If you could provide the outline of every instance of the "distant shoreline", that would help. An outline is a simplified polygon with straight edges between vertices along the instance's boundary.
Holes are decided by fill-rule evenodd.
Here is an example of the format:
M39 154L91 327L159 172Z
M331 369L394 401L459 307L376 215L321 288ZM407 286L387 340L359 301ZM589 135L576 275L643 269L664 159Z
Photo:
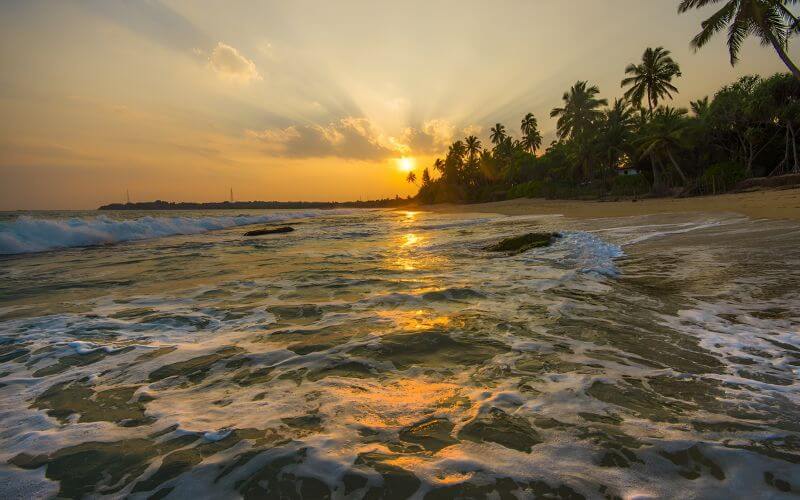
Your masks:
M102 211L111 210L135 211L148 210L217 210L234 209L238 210L249 209L325 209L348 208L394 208L408 205L412 200L401 198L361 201L335 202L304 202L300 201L294 202L266 201L229 202L171 202L160 200L148 202L126 203L114 203L101 206L97 209Z

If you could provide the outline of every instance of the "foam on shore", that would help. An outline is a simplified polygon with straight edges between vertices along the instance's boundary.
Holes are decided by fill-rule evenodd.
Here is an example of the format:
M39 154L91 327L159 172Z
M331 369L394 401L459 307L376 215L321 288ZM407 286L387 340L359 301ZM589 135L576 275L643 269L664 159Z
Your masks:
M147 217L125 220L117 220L104 215L91 218L53 219L41 219L28 216L21 216L12 222L0 224L0 254L17 254L39 252L64 248L101 245L179 235L188 235L246 225L277 222L300 218L316 217L320 212L292 212L251 216L167 217Z

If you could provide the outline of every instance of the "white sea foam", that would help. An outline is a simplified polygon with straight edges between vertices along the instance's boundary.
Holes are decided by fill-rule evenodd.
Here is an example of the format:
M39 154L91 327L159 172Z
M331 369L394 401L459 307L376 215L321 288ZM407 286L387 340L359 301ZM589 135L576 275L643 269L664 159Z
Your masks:
M592 272L608 276L613 276L619 273L613 260L623 256L624 252L620 246L610 243L590 233L584 232L567 233L564 238L570 246L571 250L568 255L569 259L574 261L582 272Z
M50 219L41 219L28 216L21 216L14 221L0 224L0 254L16 254L38 252L63 248L100 245L178 235L198 234L232 227L302 218L315 217L320 212L300 212L246 216L172 217L144 217L136 219L122 220L113 219L104 215L92 218Z
M15 456L51 454L79 444L140 438L162 443L187 434L197 438L185 448L215 452L158 488L175 496L239 497L246 482L269 469L300 482L312 477L341 493L343 476L350 471L370 479L365 489L383 485L376 462L386 456L422 482L411 498L421 498L434 488L466 482L489 484L498 477L564 487L593 499L602 486L610 497L639 498L779 495L763 478L765 471L796 486L797 464L760 452L767 445L782 454L797 405L797 379L790 385L747 378L767 374L788 381L796 369L796 267L787 266L786 293L771 275L743 261L737 280L694 281L677 296L654 287L648 269L640 275L638 260L667 261L672 249L625 246L645 232L681 231L697 225L647 225L582 233L592 225L553 226L564 235L555 244L513 256L488 254L482 248L499 239L498 228L516 235L528 229L501 219L472 226L468 235L453 228L427 232L405 247L397 239L428 224L386 221L369 212L377 221L354 218L360 231L374 235L375 242L320 241L319 235L346 235L347 224L307 223L297 244L265 251L212 240L215 274L197 276L198 265L168 271L146 263L128 285L125 265L116 273L106 261L101 268L65 253L49 255L47 266L6 258L22 298L0 308L1 341L28 356L4 363L0 391L0 439L0 497L56 496L57 483L45 477L45 466L31 472L7 462ZM67 381L102 404L110 390L139 386L132 400L144 406L149 423L128 428L129 421L82 421L75 414L65 423L49 413L44 391ZM530 423L541 439L530 454L497 442L466 439L460 434L476 414L487 418L492 407ZM435 452L398 451L403 429L433 417L448 420L455 443ZM167 462L161 457L146 458L147 470L130 475L114 495L137 497L153 494L133 489ZM85 276L125 284L72 294L59 295ZM688 360L718 358L722 369L700 375L683 367L682 353ZM129 253L159 245L155 242L96 251L122 264ZM680 273L700 273L708 263L695 246ZM753 430L701 431L693 423L752 424ZM631 457L630 466L600 467L597 462L609 453ZM663 452L703 456L683 467L670 461ZM720 386L713 401L693 397L693 390ZM76 279L51 265L61 259L81 272ZM282 440L266 447L250 438L260 432ZM213 354L234 346L243 350L205 365ZM780 241L779 255L792 255L796 240ZM166 365L174 375L153 381L150 374ZM94 481L91 460L74 470ZM724 481L708 473L708 462L725 470ZM687 388L685 394L664 393L664 383ZM647 411L662 412L675 422L648 419ZM662 346L664 362L648 345L652 340ZM272 312L276 306L297 308L298 314ZM613 392L613 399L591 389L598 384ZM51 290L25 284L35 280L53 285ZM30 297L47 306L29 310ZM682 473L692 470L699 476L687 481ZM632 258L620 262L624 247ZM748 414L727 410L745 406ZM74 353L96 354L75 360ZM681 279L677 271L663 279Z

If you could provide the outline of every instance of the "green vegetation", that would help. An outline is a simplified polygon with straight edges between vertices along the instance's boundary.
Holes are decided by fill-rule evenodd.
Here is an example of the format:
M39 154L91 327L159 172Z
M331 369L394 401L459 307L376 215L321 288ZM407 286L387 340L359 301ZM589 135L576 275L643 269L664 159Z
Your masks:
M591 199L622 196L711 194L727 191L746 178L800 172L800 158L797 151L797 132L800 125L800 82L790 74L777 74L768 78L746 76L722 88L711 98L705 97L691 102L691 110L664 105L663 100L672 98L678 90L674 83L682 73L667 49L659 48L645 50L641 63L629 65L622 86L627 88L624 98L610 103L601 97L600 89L586 81L577 81L563 96L563 105L552 110L551 116L557 118L557 137L543 153L537 155L542 140L535 117L529 112L521 121L521 138L513 138L502 123L496 123L490 130L491 146L485 148L474 135L452 143L445 157L436 159L433 165L436 175L426 168L421 174L417 199L423 203L456 202L481 202L523 197Z
M681 0L678 9L679 14L722 2L722 6L701 24L701 32L690 42L696 50L704 46L716 33L727 29L731 65L736 64L742 43L749 35L772 47L791 73L768 77L746 76L720 89L710 100L707 96L690 103L691 111L662 104L679 92L675 80L683 75L678 64L664 47L646 48L641 60L625 67L624 96L610 104L600 96L600 89L586 81L577 81L563 96L563 106L554 108L549 115L557 119L557 139L539 156L542 138L535 115L527 113L521 121L521 139L513 139L500 122L490 129L491 148L484 149L475 136L453 142L444 159L437 159L432 167L439 176L434 179L427 167L422 173L417 199L423 203L496 201L516 197L583 198L680 194L685 195L723 192L750 177L800 173L800 162L797 151L797 131L800 124L800 71L788 55L789 38L800 33L800 21L788 6L798 3L793 0ZM416 184L417 178L409 174L408 181Z
M727 0L722 7L701 24L702 30L691 42L694 47L699 49L707 43L714 35L727 27L727 44L729 49L731 64L738 62L738 54L742 43L749 34L758 38L762 45L773 47L779 57L796 79L800 80L800 71L787 54L788 41L791 36L797 34L800 27L800 22L787 5L795 5L797 0ZM702 8L721 0L682 0L678 9L680 13Z

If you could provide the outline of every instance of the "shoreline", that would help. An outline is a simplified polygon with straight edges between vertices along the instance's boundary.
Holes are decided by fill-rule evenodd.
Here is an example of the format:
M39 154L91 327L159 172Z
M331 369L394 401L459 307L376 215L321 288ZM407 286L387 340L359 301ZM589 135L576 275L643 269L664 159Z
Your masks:
M602 201L539 199L521 198L496 202L473 204L457 204L417 205L416 208L432 212L447 213L495 213L505 215L561 215L575 219L588 219L678 213L737 213L753 219L763 219L800 221L800 186L789 189L771 189L742 193L734 193L685 198L648 198L636 200Z

